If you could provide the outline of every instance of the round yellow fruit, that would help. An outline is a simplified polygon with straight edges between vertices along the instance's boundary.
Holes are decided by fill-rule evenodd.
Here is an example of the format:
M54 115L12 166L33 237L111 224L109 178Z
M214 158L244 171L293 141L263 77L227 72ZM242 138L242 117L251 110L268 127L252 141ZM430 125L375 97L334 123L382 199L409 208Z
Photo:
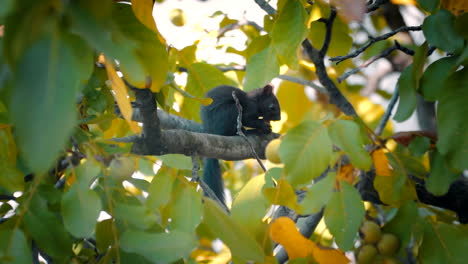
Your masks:
M365 264L372 263L372 262L375 258L376 257L378 252L375 246L374 245L366 244L367 245L363 245L359 250L357 256L357 263L360 264Z
M181 9L178 8L171 10L170 14L169 14L171 22L176 26L180 27L185 25L186 21L186 17L185 12Z
M127 157L115 157L111 162L109 166L109 170L110 176L122 181L128 179L133 175L135 168L135 163L133 158Z
M279 148L281 141L280 139L275 139L271 141L270 141L266 148L265 152L267 160L268 160L273 163L277 164L281 164L281 160L279 156Z
M359 232L364 243L367 244L371 244L375 243L380 240L381 236L381 230L378 224L372 221L364 221L364 222L359 230L361 232Z
M377 247L379 253L385 256L393 256L398 252L400 245L400 241L397 236L394 235L389 233L384 233L379 241L378 240Z

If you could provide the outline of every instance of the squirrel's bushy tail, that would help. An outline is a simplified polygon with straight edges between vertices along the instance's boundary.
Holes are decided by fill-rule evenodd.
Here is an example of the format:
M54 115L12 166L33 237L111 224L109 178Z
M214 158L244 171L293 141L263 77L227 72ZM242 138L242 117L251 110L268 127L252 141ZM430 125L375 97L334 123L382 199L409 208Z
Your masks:
M202 178L203 182L209 186L221 202L225 203L224 194L224 186L222 177L221 172L221 168L218 160L217 159L209 158L204 159L203 176Z

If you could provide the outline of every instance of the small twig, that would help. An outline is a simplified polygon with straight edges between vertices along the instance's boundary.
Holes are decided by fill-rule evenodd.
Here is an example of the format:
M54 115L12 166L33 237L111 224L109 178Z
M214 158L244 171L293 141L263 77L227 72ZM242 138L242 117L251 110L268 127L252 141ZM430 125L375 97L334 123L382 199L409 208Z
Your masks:
M197 156L191 156L192 164L193 164L192 169L192 177L191 181L194 182L199 182L199 177L198 173L200 169L200 166L198 162Z
M394 93L391 98L388 105L386 110L376 129L375 130L375 134L379 136L381 135L390 117L394 107L397 101L399 96L399 92L398 87L396 87Z
M325 23L326 27L325 39L323 44L319 52L322 57L326 55L326 53L328 50L331 40L333 23L335 18L336 18L336 10L333 8L331 8L331 10L330 15L328 19L323 19L322 21Z
M251 143L243 132L242 129L242 106L234 91L233 90L232 95L233 99L235 100L236 106L238 110L237 125L237 134L243 138L247 141L251 149L252 153L263 170L265 173L266 171L266 169L255 150Z
M276 11L270 4L263 0L255 0L255 1L259 6L261 8L268 14L273 16L274 15L276 14Z
M228 66L219 66L215 67L217 68L223 72L232 71L244 71L246 70L246 66L244 65L232 65Z
M395 40L395 45L387 49L380 54L373 57L369 59L354 69L351 70L343 74L339 77L338 76L337 81L340 83L346 79L353 74L357 73L358 72L362 69L367 67L371 64L378 60L378 59L383 58L389 55L394 51L396 50L400 50L410 55L414 55L414 51L413 51L402 46Z
M395 30L380 36L373 38L371 38L369 42L368 42L361 47L350 53L348 55L342 56L333 57L328 60L333 61L335 61L337 64L347 59L356 57L366 50L368 48L375 43L379 41L385 40L391 37L400 32L417 31L418 31L422 30L421 26L404 26ZM406 53L405 50L401 50Z
M308 86L316 90L321 93L326 94L328 94L328 92L325 88L314 83L310 81L287 75L278 75L277 78L288 81L306 86Z
M388 2L388 0L377 0L373 1L369 1L371 2L367 5L367 11L368 13L376 10L382 5Z
M191 181L199 183L199 185L203 191L204 194L215 201L229 214L230 212L228 207L220 200L209 186L202 180L200 180L198 173L200 169L200 166L198 161L197 156L191 156L192 162L192 177Z

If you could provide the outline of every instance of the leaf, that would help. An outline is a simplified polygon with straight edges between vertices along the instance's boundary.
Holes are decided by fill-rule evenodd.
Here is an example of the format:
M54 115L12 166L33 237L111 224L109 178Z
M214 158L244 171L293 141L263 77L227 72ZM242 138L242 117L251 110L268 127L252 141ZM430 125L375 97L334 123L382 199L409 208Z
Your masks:
M246 74L244 80L244 90L249 91L253 90L257 88L265 86L268 83L275 77L279 74L279 70L280 68L278 59L275 51L272 45L266 46L266 48L252 56L250 60L247 62L246 69Z
M256 239L258 243L265 243L263 235L266 233L266 226L263 222L263 219L269 208L270 204L263 194L263 189L268 186L273 184L271 179L269 176L261 174L250 179L239 192L232 203L231 214L233 220L248 231L249 234Z
M420 7L421 7L428 12L433 12L438 8L439 4L439 0L418 0L418 3Z
M419 223L418 213L418 209L414 201L408 201L399 208L396 214L389 222L385 224L383 228L383 232L391 233L397 236L401 241L400 252L403 252L409 243L410 243L413 236L413 231Z
M450 263L459 264L466 263L466 250L468 243L468 231L466 226L442 223L443 222L433 222L427 219L424 224L424 237L418 255L418 260L422 263L434 264L439 263Z
M77 185L73 185L68 192L63 195L61 206L62 215L65 227L72 235L78 238L85 238L90 237L93 233L100 213L102 208L101 201L99 197L95 191L85 188L81 188Z
M306 88L302 85L286 81L282 81L279 85L276 95L281 107L281 112L287 113L287 118L286 123L288 128L296 126L303 120L307 113L313 105L311 100L307 96L305 92Z
M334 192L334 186L336 177L336 173L330 172L332 173L328 173L326 177L314 184L310 187L301 203L301 207L303 208L301 212L303 214L314 214L319 212L326 205L327 205L332 196Z
M446 10L443 9L425 18L422 27L424 35L429 43L447 52L453 53L457 53L461 51L463 47L464 43L463 37L457 34L454 28L455 15Z
M431 156L431 171L426 182L425 182L427 190L433 194L437 196L441 196L447 193L451 184L457 179L459 178L459 174L451 171L449 167L448 167L444 158L436 149Z
M339 17L335 19L332 29L331 41L328 48L327 55L332 56L340 56L348 53L351 48L353 44L353 40L350 33L349 25L343 21ZM324 23L319 21L313 21L310 25L309 34L308 36L312 43L314 47L321 48L325 40L326 28Z
M118 25L121 32L128 38L132 40L137 44L134 49L139 64L144 67L144 75L136 75L130 74L134 65L122 63L121 69L128 81L138 87L147 87L147 76L151 77L151 84L150 88L152 92L159 92L166 80L169 68L168 57L166 47L160 40L161 37L154 25L151 29L146 26L146 23L150 24L154 22L151 12L147 8L145 14L145 25L141 23L132 11L133 5L123 4L115 4L113 9L112 16Z
M361 169L368 171L372 165L372 161L369 154L364 148L363 138L361 134L362 132L359 127L355 122L348 120L338 120L330 124L328 128L328 132L333 142L348 155L350 159L352 164Z
M332 158L332 144L328 135L326 127L314 121L305 121L298 126L290 130L284 137L280 146L279 152L281 160L285 163L285 168L286 178L293 187L297 187L308 183L312 180L320 175L328 166Z
M401 122L407 120L411 115L414 111L416 107L417 99L416 95L417 83L412 74L412 70L413 66L411 65L404 69L399 78L397 85L398 86L400 99L399 100L397 111L395 114L394 118L397 122Z
M287 181L285 178L281 178L277 183L276 187L267 188L264 190L266 198L273 204L284 206L286 206L293 210L300 210L295 191L291 185Z
M420 83L420 79L423 73L424 67L427 57L428 45L427 41L422 44L422 45L418 47L413 58L412 71L411 75L412 77L413 82L414 80L416 90L420 89L419 88Z
M152 30L156 32L156 25L153 16L153 1L149 0L133 0L131 4L132 9L135 15L139 20L142 23L147 27Z
M327 227L334 236L336 242L340 248L344 251L350 250L354 246L354 241L365 214L364 206L359 193L353 186L344 181L340 181L341 187L340 191L334 192L324 212L324 219Z
M445 88L444 84L449 76L456 68L457 57L454 56L442 58L432 63L425 71L422 77L420 90L426 100L434 101L438 99Z
M33 197L30 205L24 216L24 224L28 234L35 240L38 245L38 247L52 257L64 258L72 254L72 241L71 237L67 232L62 222L57 215L49 211L47 205L47 201L36 195Z
M192 161L190 157L179 154L165 154L167 155L158 156L158 160L159 159L163 161L163 165L166 166L182 170L191 170L193 166Z
M336 249L324 247L311 241L303 236L297 229L294 222L289 217L279 217L271 224L270 233L271 239L282 245L285 249L290 260L312 256L318 263L325 264L332 264L349 263L350 261L345 255L343 251Z
M96 240L96 246L99 252L105 252L109 247L113 245L114 241L114 236L116 231L114 227L115 223L113 219L107 219L97 223L95 232Z
M164 172L159 171L157 175L153 177L148 192L148 196L146 200L146 206L151 210L158 210L160 206L164 205L168 203L171 197L173 180L171 176L167 173L162 173Z
M410 200L415 200L417 196L414 186L410 181L406 179L406 174L401 174L393 170L391 176L384 176L376 175L374 182L374 188L378 191L379 197L383 203L394 206L399 206L403 203Z
M154 212L145 207L138 203L129 204L121 202L116 205L114 209L114 215L115 219L119 221L125 225L133 229L146 230L152 227L156 223L158 219Z
M256 241L240 224L235 221L222 210L217 203L208 198L204 198L204 222L214 235L215 234L228 246L231 251L232 256L241 259L245 261L250 260L263 263L265 258L265 256L261 247Z
M20 229L9 230L7 229L2 229L0 232L0 262L6 264L14 263L15 264L23 264L32 263L31 250L24 234Z
M141 127L137 126L137 122L132 121L132 114L133 110L130 103L127 88L122 79L118 76L113 64L113 63L106 59L105 64L108 77L111 83L112 90L114 91L115 98L119 107L120 111L134 133L141 133Z
M281 62L288 65L291 68L296 69L298 65L298 57L297 52L302 42L307 37L307 28L306 26L307 14L300 1L287 1L281 8L279 8L273 25L271 31L271 44L278 56ZM289 32L286 35L285 32Z
M63 37L57 33L52 33L35 42L23 55L19 60L16 70L11 101L11 115L20 149L30 169L39 174L49 169L59 152L64 146L76 122L75 102L79 91L81 74L77 71L69 71L78 67L78 61L75 57L70 47Z
M444 9L450 10L453 14L458 15L465 14L468 9L468 4L466 1L448 0L442 0L441 3L441 7L446 8Z
M196 241L193 234L177 231L172 231L169 233L153 233L138 231L125 231L120 238L120 247L125 251L132 253L136 253L143 256L147 259L154 263L170 263L189 255L196 245Z
M173 190L173 200L170 209L170 216L172 220L171 225L171 229L182 231L189 233L193 233L201 221L202 211L202 205L201 194L196 191L195 186L189 186L186 184L179 184L177 189Z
M372 157L374 164L375 169L376 171L376 175L385 176L391 176L392 174L389 164L389 163L388 159L383 149L378 149L373 152L372 153Z
M460 171L462 171L468 168L468 154L467 156L468 144L468 122L466 122L466 113L468 113L468 104L465 102L468 97L468 74L468 70L466 67L461 70L451 75L444 85L445 91L440 95L437 111L438 133L439 139L437 143L437 149L446 159L450 168Z

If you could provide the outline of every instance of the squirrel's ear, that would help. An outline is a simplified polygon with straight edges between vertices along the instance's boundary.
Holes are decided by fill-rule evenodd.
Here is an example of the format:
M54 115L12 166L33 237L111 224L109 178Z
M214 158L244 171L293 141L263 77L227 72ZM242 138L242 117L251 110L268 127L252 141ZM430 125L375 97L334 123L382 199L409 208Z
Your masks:
M263 94L272 94L273 92L273 86L270 84L269 84L264 87L263 88Z

